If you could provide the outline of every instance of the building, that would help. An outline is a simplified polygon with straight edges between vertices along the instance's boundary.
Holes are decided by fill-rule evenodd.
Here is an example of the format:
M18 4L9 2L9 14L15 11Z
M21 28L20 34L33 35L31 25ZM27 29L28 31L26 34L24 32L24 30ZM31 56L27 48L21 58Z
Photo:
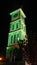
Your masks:
M25 20L26 16L22 10L21 8L18 9L10 13L11 18L10 27L8 35L8 46L6 48L6 56L8 59L11 55L12 53L13 55L13 51L15 48L16 46L18 49L19 45L18 47L18 42L17 41L21 40L25 40L25 42L27 38L25 37L27 36L26 31L26 27Z

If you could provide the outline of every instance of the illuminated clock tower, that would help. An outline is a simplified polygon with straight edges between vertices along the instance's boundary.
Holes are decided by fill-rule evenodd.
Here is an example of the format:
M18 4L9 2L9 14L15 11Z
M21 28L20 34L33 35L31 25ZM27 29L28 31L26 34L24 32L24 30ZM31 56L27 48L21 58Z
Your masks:
M18 9L10 13L11 19L9 31L8 36L8 46L6 48L6 56L9 57L11 52L10 53L11 49L13 51L14 48L15 50L15 46L14 45L18 44L17 41L20 40L24 40L24 38L26 42L26 37L27 33L26 35L26 29L25 20L26 16L22 10L21 8Z

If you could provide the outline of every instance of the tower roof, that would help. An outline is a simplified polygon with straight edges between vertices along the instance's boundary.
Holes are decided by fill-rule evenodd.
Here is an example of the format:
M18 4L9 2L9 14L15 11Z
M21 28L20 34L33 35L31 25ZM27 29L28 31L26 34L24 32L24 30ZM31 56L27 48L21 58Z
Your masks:
M15 14L20 11L23 17L26 18L26 16L22 10L21 8L18 9L10 13L11 16Z

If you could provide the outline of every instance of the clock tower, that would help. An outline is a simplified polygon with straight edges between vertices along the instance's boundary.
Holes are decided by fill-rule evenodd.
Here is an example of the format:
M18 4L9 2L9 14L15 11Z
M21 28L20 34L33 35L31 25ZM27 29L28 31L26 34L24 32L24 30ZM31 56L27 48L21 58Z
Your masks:
M8 44L6 48L6 57L9 57L11 54L11 50L13 54L13 49L14 51L15 47L19 48L18 43L17 41L20 40L24 40L25 38L25 42L27 38L26 37L27 33L26 35L26 27L25 20L26 16L22 10L21 8L18 9L10 13L11 19L9 30L8 37Z

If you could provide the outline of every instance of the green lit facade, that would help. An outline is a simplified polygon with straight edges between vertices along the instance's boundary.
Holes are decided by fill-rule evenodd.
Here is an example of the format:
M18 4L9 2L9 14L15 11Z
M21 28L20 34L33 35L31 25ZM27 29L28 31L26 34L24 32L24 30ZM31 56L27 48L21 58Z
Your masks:
M8 45L6 49L6 52L10 52L11 48L13 50L14 47L8 47L12 44L17 43L18 40L24 40L25 39L26 41L26 37L27 33L26 35L26 29L25 20L26 16L22 10L21 8L18 9L10 13L11 19L9 31L8 36Z

